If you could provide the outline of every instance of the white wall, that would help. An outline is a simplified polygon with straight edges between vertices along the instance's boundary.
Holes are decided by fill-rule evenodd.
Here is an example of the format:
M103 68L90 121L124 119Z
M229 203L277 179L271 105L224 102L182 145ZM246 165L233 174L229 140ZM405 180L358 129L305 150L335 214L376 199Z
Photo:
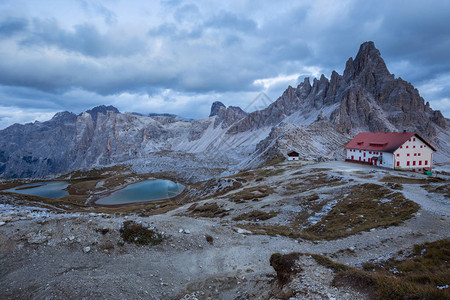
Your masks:
M382 166L385 167L394 169L394 155L392 153L384 152L383 153L383 162Z
M381 164L380 164L378 159L377 166L387 167L388 168L393 168L394 164L393 154L391 153L376 151L357 150L355 149L347 149L347 159L352 160L352 156L355 161L368 162L372 161L374 157L378 157L382 156Z
M423 142L416 136L413 136L410 140L406 142L394 152L394 160L395 168L402 169L414 169L417 171L422 171L424 167L431 168L432 160L432 155L434 151ZM397 162L399 162L399 166L397 166ZM409 162L409 167L408 164L408 160Z

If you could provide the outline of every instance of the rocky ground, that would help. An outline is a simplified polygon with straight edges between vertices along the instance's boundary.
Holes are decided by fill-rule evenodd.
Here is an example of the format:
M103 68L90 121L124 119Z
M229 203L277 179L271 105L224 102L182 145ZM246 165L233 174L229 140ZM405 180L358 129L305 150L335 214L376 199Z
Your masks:
M344 162L326 162L320 163L301 162L292 164L285 163L275 166L236 175L231 178L243 185L222 195L208 197L194 204L190 203L160 215L145 216L141 214L71 213L36 207L14 205L2 196L0 207L0 299L22 298L47 299L78 298L153 299L351 299L366 297L363 293L350 287L336 287L332 285L333 271L317 264L309 255L303 255L296 262L301 270L292 281L283 287L276 282L276 274L269 261L272 254L296 252L326 255L339 262L358 267L364 262L381 260L398 255L398 250L408 250L415 244L449 237L450 209L448 194L448 176L441 174L437 180L429 180L424 175L407 172L397 172ZM390 193L399 193L421 206L410 218L396 226L374 226L367 230L353 232L355 225L345 237L307 239L304 233L324 221L336 205L350 196L355 188L365 184L376 184ZM155 246L125 243L120 236L120 230L129 219L162 234L163 242ZM295 228L299 235L288 237L285 228ZM379 203L388 203L392 200L382 198Z

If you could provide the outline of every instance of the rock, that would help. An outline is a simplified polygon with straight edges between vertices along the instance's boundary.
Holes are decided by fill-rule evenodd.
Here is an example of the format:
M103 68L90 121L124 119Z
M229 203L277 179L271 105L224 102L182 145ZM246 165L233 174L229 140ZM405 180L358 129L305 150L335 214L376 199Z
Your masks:
M49 238L48 236L38 235L33 235L28 238L28 243L33 244L41 244L47 241Z
M14 221L13 217L9 216L4 216L6 217L1 217L0 220L0 222L6 222L4 223L8 222L12 222Z
M26 239L28 239L37 234L35 232L31 232L26 235L25 236Z
M190 230L185 229L184 232L186 234L190 234L191 233Z
M84 247L83 250L84 253L88 253L92 250L91 249L88 245L87 247Z
M240 228L234 228L235 231L240 234L250 234L253 232Z
M6 224L6 222L0 221L0 226L2 226Z
M75 238L75 236L70 236L68 237L69 241L73 241Z

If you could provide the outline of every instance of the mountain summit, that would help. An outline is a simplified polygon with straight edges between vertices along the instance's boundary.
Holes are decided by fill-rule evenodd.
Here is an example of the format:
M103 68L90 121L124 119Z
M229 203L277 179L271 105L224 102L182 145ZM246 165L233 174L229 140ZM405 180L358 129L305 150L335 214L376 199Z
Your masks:
M365 42L360 47L357 55L346 62L343 76L333 71L329 79L323 75L315 79L306 78L296 87L289 86L277 100L264 109L248 114L238 107L229 106L217 101L212 104L210 118L188 121L167 116L145 116L120 112L112 106L99 106L77 116L68 112L57 113L50 121L22 125L16 124L0 131L0 177L32 177L82 168L89 168L120 163L129 163L138 172L174 171L190 177L195 174L207 177L208 170L249 168L258 166L273 158L284 156L289 150L295 150L305 159L312 159L318 156L343 159L343 148L352 136L363 131L403 131L418 132L431 141L438 151L434 156L436 162L450 161L450 135L448 131L449 121L438 111L431 108L410 83L390 73L380 53L373 42Z

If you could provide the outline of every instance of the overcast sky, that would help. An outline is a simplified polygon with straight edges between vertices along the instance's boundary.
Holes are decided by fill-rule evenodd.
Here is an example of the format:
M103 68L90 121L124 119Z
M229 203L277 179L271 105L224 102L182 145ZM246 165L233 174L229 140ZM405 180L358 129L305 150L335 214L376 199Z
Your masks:
M193 118L207 118L212 101L220 101L227 105L237 105L247 109L254 98L263 91L274 101L289 85L296 86L305 76L318 77L323 73L328 79L333 69L342 74L347 58L355 56L361 43L371 40L380 51L391 73L411 82L434 109L440 109L446 117L450 117L450 1L351 0L329 1L201 1L167 0L156 1L86 0L63 1L55 0L0 0L0 129L17 122L21 123L50 119L55 112L67 110L78 113L102 104L116 106L121 112L160 113L167 112Z

